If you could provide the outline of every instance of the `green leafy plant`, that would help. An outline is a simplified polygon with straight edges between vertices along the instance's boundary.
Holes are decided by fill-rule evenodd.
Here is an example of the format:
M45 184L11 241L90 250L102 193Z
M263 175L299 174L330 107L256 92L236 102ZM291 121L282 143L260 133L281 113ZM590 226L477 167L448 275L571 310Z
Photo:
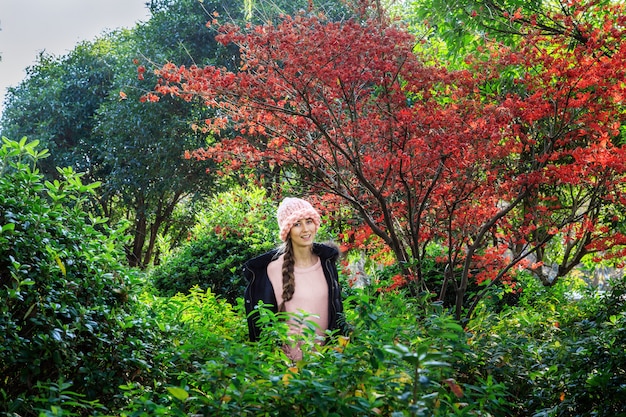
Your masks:
M245 285L241 271L241 267L245 261L274 247L277 240L277 229L273 204L267 201L263 189L237 189L216 195L201 216L199 223L189 241L165 259L162 264L152 270L149 275L160 295L172 296L179 292L185 293L195 286L205 289L209 288L216 294L235 305L237 297L242 296Z
M353 289L353 295L346 300L347 314L354 331L348 337L336 336L331 343L321 346L314 343L304 343L304 359L294 363L287 358L280 345L289 340L288 329L281 315L261 306L259 317L265 327L261 340L255 344L247 342L243 309L240 303L229 310L225 301L195 287L189 294L179 294L171 298L155 298L148 300L160 323L169 326L168 340L175 340L172 347L176 364L170 371L171 378L167 386L142 388L136 385L123 386L128 405L120 411L120 415L131 416L202 414L216 416L246 415L295 416L315 415L320 416L435 416L468 415L479 410L503 411L505 403L503 399L504 387L492 380L473 385L460 382L459 364L468 351L464 331L452 317L443 313L441 306L430 303L428 294L407 304L405 294L377 292L375 288Z
M521 296L519 306L509 308L497 314L483 310L468 326L471 334L470 345L475 354L460 364L467 383L482 382L488 377L508 387L509 416L559 416L582 415L608 416L619 415L625 412L626 363L622 349L626 342L624 328L626 312L623 299L624 278L613 282L611 291L603 293L581 287L579 279L569 278L550 288L528 282ZM571 298L573 291L583 291L575 300Z
M123 267L124 226L114 229L108 228L104 219L89 216L84 208L98 184L82 184L81 176L68 169L59 169L61 180L45 181L37 170L37 160L48 154L37 149L37 143L23 139L18 142L3 138L0 156L0 298L0 391L4 400L0 404L0 411L31 415L34 406L54 412L50 407L62 408L68 385L79 400L67 410L85 409L94 400L112 403L118 385L130 379L160 378L158 366L154 366L152 354L158 337L148 317L135 310L134 297L140 287L137 274ZM44 386L49 387L50 395L45 401L40 396ZM52 395L55 385L59 394Z

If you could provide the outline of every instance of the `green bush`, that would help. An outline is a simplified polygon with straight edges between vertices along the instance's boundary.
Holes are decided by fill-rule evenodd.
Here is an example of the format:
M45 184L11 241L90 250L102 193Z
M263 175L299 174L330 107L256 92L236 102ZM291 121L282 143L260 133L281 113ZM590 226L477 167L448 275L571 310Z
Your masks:
M214 349L214 339L218 338L225 343L242 343L248 340L247 327L243 305L238 304L234 306L212 293L210 289L202 290L198 287L193 287L187 294L179 293L172 297L160 297L150 296L143 301L148 304L156 319L167 336L169 343L163 346L172 352L172 363L176 369L187 369L195 363L212 359L219 355Z
M470 344L476 354L463 364L464 373L468 378L463 380L469 383L478 376L489 376L509 387L511 405L509 416L609 416L626 415L626 356L623 351L626 344L626 312L624 297L625 280L613 283L612 290L602 295L590 288L582 292L582 297L575 302L570 297L572 290L582 291L580 283L572 279L563 279L558 285L549 288L529 282L522 295L519 307L510 308L498 314L483 312L470 324L471 334Z
M275 247L277 240L277 229L273 204L266 200L264 191L260 189L237 189L215 196L203 214L192 238L179 249L174 251L158 266L150 272L150 277L159 294L165 296L172 296L178 293L187 293L192 288L196 286L204 290L209 289L215 294L234 304L237 298L242 296L245 285L241 271L241 267L246 260Z
M123 268L123 228L110 230L103 219L89 217L83 209L97 184L85 185L71 169L58 170L65 180L45 183L36 168L37 159L47 156L45 151L38 151L36 142L27 143L26 139L16 142L4 138L0 152L0 300L0 411L31 415L34 407L40 407L54 386L76 393L77 398L83 398L82 406L95 399L106 401L115 397L118 385L133 379L154 378L156 369L151 358L157 336L148 320L135 315L133 299L138 283L137 276Z
M369 294L369 289L358 289L346 301L348 318L355 329L349 338L340 337L334 342L322 347L311 344L304 344L305 357L296 363L289 361L279 346L287 337L287 327L269 310L261 308L260 318L271 326L258 343L247 343L242 305L237 305L230 313L221 300L194 289L189 296L177 295L173 304L166 300L159 301L155 307L164 323L177 323L178 357L191 365L179 371L171 385L158 391L148 391L137 385L124 386L129 404L120 411L122 415L144 416L159 415L185 416L191 414L218 416L248 415L291 416L451 416L481 415L476 412L493 399L490 409L501 413L505 405L502 385L486 382L479 387L462 386L455 378L457 363L467 351L465 334L462 328L436 305L429 304L428 298L408 298L406 293ZM222 310L225 316L220 322L218 315Z

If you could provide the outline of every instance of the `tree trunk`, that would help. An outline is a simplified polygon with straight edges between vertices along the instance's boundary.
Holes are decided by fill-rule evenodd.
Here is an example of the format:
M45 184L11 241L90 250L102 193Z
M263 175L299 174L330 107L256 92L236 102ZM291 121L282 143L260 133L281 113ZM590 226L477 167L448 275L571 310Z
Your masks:
M129 266L134 267L145 267L141 264L142 256L142 250L146 240L147 224L145 205L142 197L138 197L138 206L136 210L135 227L132 249L127 255Z
M147 225L145 215L140 215L136 220L136 225L134 238L133 240L132 251L129 252L127 256L129 266L134 267L142 267L144 266L139 264L142 256L142 249L145 242Z
M159 231L164 222L171 217L174 209L180 200L182 193L179 192L174 194L170 202L164 207L160 203L155 218L155 219L150 228L150 234L147 247L143 257L142 268L145 268L152 260L154 249Z

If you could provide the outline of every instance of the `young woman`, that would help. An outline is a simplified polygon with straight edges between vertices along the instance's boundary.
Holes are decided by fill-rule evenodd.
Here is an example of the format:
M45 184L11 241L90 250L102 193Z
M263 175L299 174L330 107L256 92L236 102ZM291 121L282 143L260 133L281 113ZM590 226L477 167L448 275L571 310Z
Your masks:
M336 263L339 253L338 248L314 242L320 223L320 215L309 202L298 198L285 198L278 207L277 216L282 246L248 261L244 264L244 275L248 282L244 295L247 315L250 341L257 341L262 330L257 322L258 316L254 309L260 301L271 306L272 311L279 312L306 314L305 320L311 320L317 324L316 332L322 342L328 330L338 330L344 334L345 324L343 313L343 307ZM286 355L293 360L301 360L302 352L297 345L284 347ZM292 317L289 321L291 333L300 333L303 325Z

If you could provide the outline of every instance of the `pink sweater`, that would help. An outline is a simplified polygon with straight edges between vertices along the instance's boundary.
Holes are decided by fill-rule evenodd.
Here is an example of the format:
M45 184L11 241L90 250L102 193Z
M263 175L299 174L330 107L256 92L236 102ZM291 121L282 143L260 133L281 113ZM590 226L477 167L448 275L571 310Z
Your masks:
M315 322L320 327L315 331L318 335L323 336L328 327L328 308L329 298L328 286L322 268L321 262L318 258L316 263L310 267L304 268L294 267L295 289L292 299L285 303L285 308L286 312L294 313L303 312L309 315L305 319ZM267 268L268 276L272 284L278 305L282 304L282 273L283 255L269 264ZM290 319L290 325L292 333L296 334L301 332L302 325ZM302 353L299 349L294 352L286 349L286 354L295 360L301 359Z

